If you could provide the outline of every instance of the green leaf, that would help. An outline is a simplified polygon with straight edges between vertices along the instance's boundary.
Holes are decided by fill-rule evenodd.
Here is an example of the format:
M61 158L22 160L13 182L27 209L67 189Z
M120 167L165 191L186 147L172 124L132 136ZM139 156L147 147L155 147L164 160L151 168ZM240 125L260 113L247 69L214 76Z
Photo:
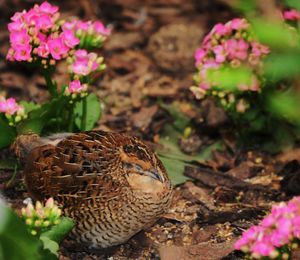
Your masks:
M101 104L97 97L93 92L86 97L87 101L87 108L86 129L81 129L82 110L83 102L81 101L76 103L74 110L76 118L75 119L75 123L79 130L92 130L100 118L102 110Z
M61 115L64 111L64 107L66 107L67 101L66 97L62 96L61 97L54 99L53 99L49 102L44 104L38 108L33 110L28 114L28 118L25 120L20 122L17 126L17 130L18 134L22 134L28 132L33 132L39 134L43 131L44 127L49 123L52 118L56 119L61 116Z
M212 152L215 150L220 150L222 147L222 142L218 141L202 149L198 154L192 155L188 155L182 152L178 144L178 138L180 135L175 129L168 126L165 130L165 136L160 139L161 147L158 147L156 151L159 157L162 161L170 177L172 183L175 185L185 182L188 178L184 175L184 170L185 166L189 166L196 163L203 163L212 157Z
M23 106L25 110L25 113L28 113L34 110L39 108L41 106L32 102L21 101L19 104Z
M161 160L165 167L173 185L177 185L183 183L188 180L191 179L182 174L184 173L184 169L187 164L184 162L179 160L175 160L171 158L163 157L165 156L158 155L159 159Z
M268 102L269 109L278 116L286 119L291 123L300 126L300 114L299 95L293 91L289 90L291 91L279 92L275 93L271 96L267 102Z
M60 243L67 234L71 231L75 224L73 220L69 218L65 217L64 217L60 219L60 223L59 224L54 226L49 230L41 234L41 236L46 237L51 240L55 241L56 243Z
M281 21L268 21L261 19L257 18L252 20L252 25L255 33L258 37L260 42L269 46L273 48L282 50L286 50L286 48L292 48L293 46L297 41L297 34L291 30L288 29L285 24Z
M16 131L14 127L9 126L6 120L0 117L0 149L1 149L5 147L10 145L14 140L16 136Z
M238 68L232 68L228 66L218 69L214 69L208 70L208 79L213 85L217 85L219 90L223 90L236 91L239 84L244 84L248 85L252 82L251 81L253 74L253 72L248 68L244 66L242 66Z
M286 3L289 7L294 8L300 10L300 4L299 0L285 0Z
M173 104L169 105L162 103L160 103L160 106L164 109L168 111L174 120L173 123L172 123L175 128L180 131L183 132L185 128L189 125L191 120L185 115Z
M44 249L48 249L51 253L57 256L58 256L59 245L54 241L45 236L41 236L40 239L43 243Z
M277 80L288 79L293 77L299 75L300 71L300 53L298 52L288 52L290 53L278 54L272 54L266 59L265 66L265 71L267 76L273 78L271 79Z
M3 201L0 201L0 259L19 260L25 259L28 260L56 259L56 256L52 254L47 250L44 250L42 243L37 237L35 237L28 233L26 226L18 216L8 207L4 205Z

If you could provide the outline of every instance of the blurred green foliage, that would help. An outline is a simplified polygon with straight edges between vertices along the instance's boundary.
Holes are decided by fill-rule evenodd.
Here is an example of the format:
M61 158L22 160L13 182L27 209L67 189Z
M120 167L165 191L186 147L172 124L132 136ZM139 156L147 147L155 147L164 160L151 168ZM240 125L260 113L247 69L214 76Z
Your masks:
M40 237L34 236L29 233L25 224L13 211L12 209L5 205L1 199L0 201L0 259L7 260L5 259L14 260L49 260L58 258L58 254L59 244L62 240L70 231L73 228L74 224L72 220L68 218L62 218L59 224L53 227L48 231L42 233Z
M287 146L291 146L300 136L300 44L300 29L299 22L285 22L279 13L286 8L295 8L300 10L300 0L288 0L279 2L273 1L269 1L264 5L273 4L272 6L278 8L278 13L274 12L274 16L270 16L270 13L266 14L260 9L263 3L255 0L238 0L234 6L251 24L255 35L259 42L270 47L271 52L264 61L263 70L264 85L261 95L252 99L251 108L242 115L233 116L233 121L238 122L240 126L244 126L245 131L242 132L241 139L260 143L270 151L277 152ZM218 71L211 75L211 79L216 78L221 82L220 87L227 90L234 91L232 87L241 80L247 80L251 73L247 68L235 69L226 68L222 71ZM249 137L253 136L253 141Z

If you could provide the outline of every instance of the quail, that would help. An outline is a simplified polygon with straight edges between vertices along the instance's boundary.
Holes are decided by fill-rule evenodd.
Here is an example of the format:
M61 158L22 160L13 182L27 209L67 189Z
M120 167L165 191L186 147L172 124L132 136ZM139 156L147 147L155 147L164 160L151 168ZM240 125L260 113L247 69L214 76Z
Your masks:
M80 133L44 138L34 134L19 135L14 145L15 152L24 164L24 179L30 196L37 200L44 200L52 196L63 207L63 214L75 220L77 226L71 231L71 236L76 242L87 245L91 248L104 248L120 244L125 242L138 232L150 226L160 218L169 208L172 196L172 186L165 169L162 163L157 157L145 144L135 137L130 137L124 134L101 131L90 131Z

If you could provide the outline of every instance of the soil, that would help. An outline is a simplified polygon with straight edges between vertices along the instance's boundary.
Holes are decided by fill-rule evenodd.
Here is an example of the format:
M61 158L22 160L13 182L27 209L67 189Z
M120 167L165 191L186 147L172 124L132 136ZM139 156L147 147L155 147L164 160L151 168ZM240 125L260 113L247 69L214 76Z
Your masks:
M210 29L213 24L226 21L237 15L230 6L230 1L198 0L87 0L75 1L50 1L59 6L63 16L75 15L85 19L100 19L113 27L113 33L102 50L107 66L106 71L98 77L92 89L105 103L105 110L95 129L123 131L141 138L155 147L159 140L165 126L172 122L172 115L158 103L177 104L181 111L193 124L195 131L189 139L182 139L178 141L183 153L192 155L202 147L219 139L223 140L222 151L215 151L211 159L185 167L184 174L190 179L175 187L175 194L171 210L152 227L136 235L125 244L104 250L92 252L75 244L66 238L60 249L60 259L160 259L164 260L183 259L201 259L205 260L226 259L242 259L242 254L233 250L233 245L242 232L252 225L258 223L276 201L288 200L291 196L299 194L300 177L299 148L295 148L277 155L272 155L256 150L246 150L237 145L229 128L230 124L226 115L209 100L201 102L196 101L189 89L193 82L193 55L202 38ZM0 5L0 90L17 99L44 103L49 97L43 80L37 71L30 71L19 64L9 64L4 61L9 42L6 25L14 12L30 7L37 1L3 0ZM22 171L17 172L16 178L12 181L13 170L0 166L0 187L7 202L18 211L23 205L23 201L28 195L22 181ZM67 81L64 72L64 65L61 63L56 77L60 85ZM0 151L0 159L6 159L13 156L8 149ZM298 259L299 255L294 254L294 259Z

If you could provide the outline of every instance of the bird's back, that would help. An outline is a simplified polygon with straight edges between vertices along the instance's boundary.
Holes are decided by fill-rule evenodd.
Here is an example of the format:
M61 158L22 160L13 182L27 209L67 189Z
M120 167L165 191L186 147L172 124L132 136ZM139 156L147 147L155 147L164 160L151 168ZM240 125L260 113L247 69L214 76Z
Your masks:
M70 135L56 143L43 140L40 145L36 145L28 154L24 171L26 185L31 195L36 199L43 200L51 196L62 205L66 215L74 219L77 225L73 232L74 238L83 243L87 243L94 247L106 247L124 242L144 227L152 223L170 206L171 190L170 186L157 195L150 194L132 190L125 176L120 149L127 145L140 145L137 139L122 134L99 131L92 131ZM145 144L140 143L145 151Z

